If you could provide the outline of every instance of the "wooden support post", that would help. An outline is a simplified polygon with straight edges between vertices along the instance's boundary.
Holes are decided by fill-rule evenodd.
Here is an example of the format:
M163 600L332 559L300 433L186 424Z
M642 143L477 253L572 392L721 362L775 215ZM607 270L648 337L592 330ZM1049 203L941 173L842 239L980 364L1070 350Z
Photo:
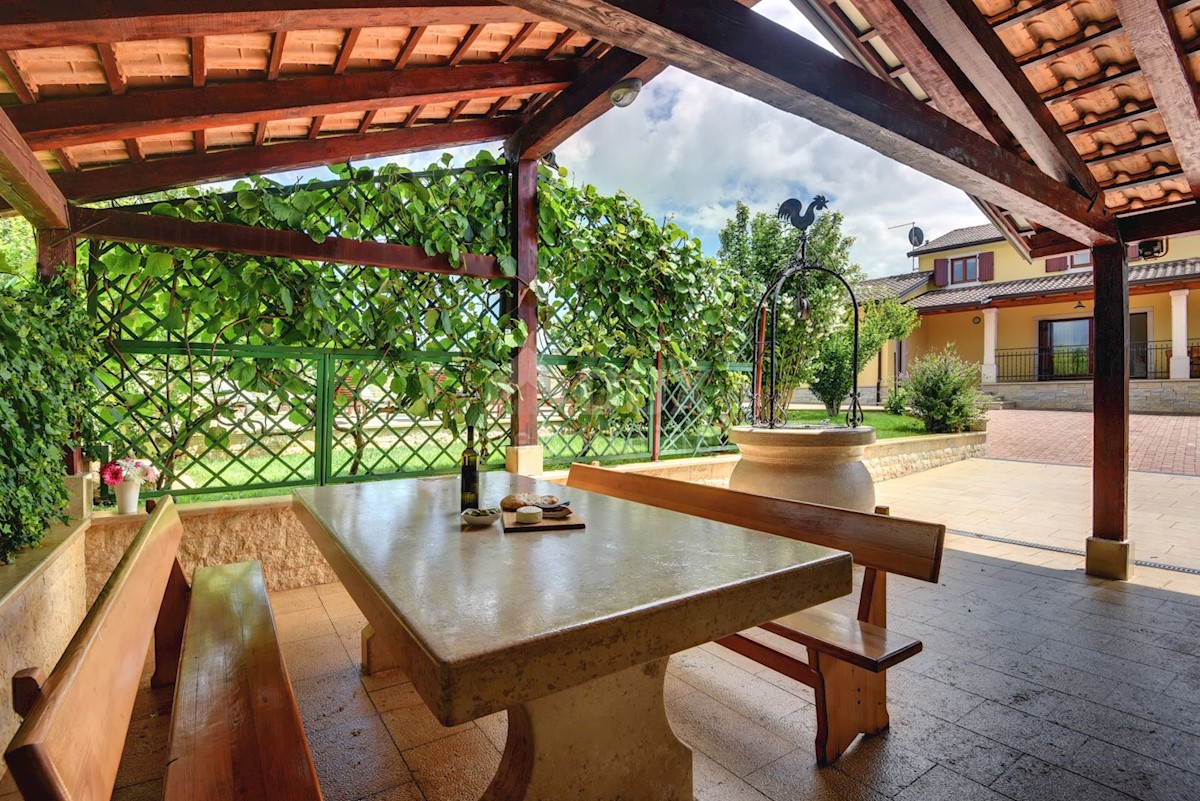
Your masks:
M1087 542L1087 570L1089 574L1121 579L1129 578L1132 550L1128 538L1129 393L1129 287L1124 246L1118 243L1093 248L1095 295L1094 327L1095 333L1093 511L1093 531Z
M537 440L538 416L537 299L530 286L537 276L538 254L538 215L537 200L538 160L522 159L515 164L512 185L513 254L517 262L516 281L512 283L510 300L512 313L527 326L527 340L515 351L512 364L513 382L518 389L513 404L512 429L512 444L506 461L509 471L525 474L541 471L541 450Z

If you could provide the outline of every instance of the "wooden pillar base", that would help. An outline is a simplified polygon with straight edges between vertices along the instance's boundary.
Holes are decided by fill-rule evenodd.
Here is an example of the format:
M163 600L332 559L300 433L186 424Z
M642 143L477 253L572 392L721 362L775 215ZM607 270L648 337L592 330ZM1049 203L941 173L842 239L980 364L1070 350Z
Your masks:
M663 694L666 658L615 673L509 709L507 743L497 774L481 801L611 801L615 799L652 799L656 801L693 801L692 750L677 739L666 717Z
M1118 580L1128 580L1133 576L1134 566L1133 543L1128 540L1114 540L1088 536L1086 543L1086 573L1093 576Z
M524 446L509 446L506 450L506 470L511 473L528 476L538 476L544 471L544 453L542 445L526 445Z

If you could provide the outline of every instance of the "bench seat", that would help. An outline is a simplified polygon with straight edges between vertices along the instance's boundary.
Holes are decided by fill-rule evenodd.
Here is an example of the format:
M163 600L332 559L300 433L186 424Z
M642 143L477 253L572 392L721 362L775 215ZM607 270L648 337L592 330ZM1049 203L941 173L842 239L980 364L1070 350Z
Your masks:
M199 801L203 799L247 799L301 801L321 798L313 763L277 637L260 564L254 561L196 569L194 577L173 706L168 764L164 781L164 801Z

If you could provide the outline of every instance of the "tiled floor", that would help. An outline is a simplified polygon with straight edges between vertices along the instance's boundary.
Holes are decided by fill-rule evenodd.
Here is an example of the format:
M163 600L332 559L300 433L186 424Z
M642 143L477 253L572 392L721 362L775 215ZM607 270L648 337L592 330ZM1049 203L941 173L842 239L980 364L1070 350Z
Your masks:
M925 801L1026 801L1136 798L1151 801L1195 801L1200 792L1200 577L1147 569L1128 585L1084 578L1076 557L952 536L940 586L893 579L889 586L890 627L923 638L925 651L890 673L891 731L859 742L832 768L818 769L812 753L813 711L810 691L716 646L705 645L673 658L668 678L669 714L677 733L695 749L696 798L726 801L819 799ZM505 734L503 714L449 730L438 725L401 674L361 677L355 663L363 619L339 584L272 594L277 623L327 800L438 801L478 798L497 765ZM146 691L139 701L116 796L120 801L159 798L169 698Z
M936 520L955 530L1082 550L1091 529L1092 477L1088 467L982 459L972 459L876 484L878 503L889 504L893 515ZM1130 503L1129 526L1136 558L1167 564L1200 569L1200 477L1138 472L1130 473Z
M1003 410L988 412L988 456L994 458L1089 466L1092 462L1092 413L1021 410ZM1200 476L1200 408L1191 416L1167 415L1132 415L1130 419L1130 461L1132 470Z

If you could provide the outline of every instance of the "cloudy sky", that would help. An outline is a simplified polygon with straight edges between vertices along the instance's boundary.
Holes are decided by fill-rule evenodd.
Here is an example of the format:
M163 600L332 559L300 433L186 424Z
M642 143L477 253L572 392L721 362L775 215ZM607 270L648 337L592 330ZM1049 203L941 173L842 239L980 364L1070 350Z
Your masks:
M964 193L898 164L850 140L807 121L671 67L648 84L632 107L610 111L557 149L558 162L570 170L572 180L593 183L605 192L626 191L658 218L673 215L679 225L704 241L707 251L716 254L718 232L740 199L756 210L774 210L783 199L795 196L806 202L821 193L845 216L847 229L856 239L853 256L873 276L892 274L909 270L907 229L892 227L915 221L930 239L954 228L987 221ZM755 10L823 46L825 42L789 0L763 0ZM426 154L402 159L409 165L423 167L433 160Z

